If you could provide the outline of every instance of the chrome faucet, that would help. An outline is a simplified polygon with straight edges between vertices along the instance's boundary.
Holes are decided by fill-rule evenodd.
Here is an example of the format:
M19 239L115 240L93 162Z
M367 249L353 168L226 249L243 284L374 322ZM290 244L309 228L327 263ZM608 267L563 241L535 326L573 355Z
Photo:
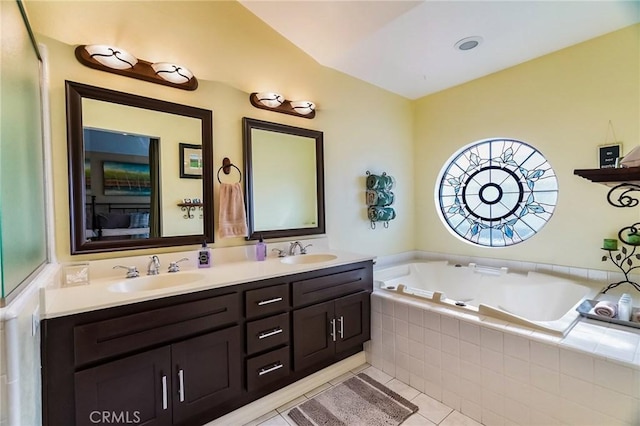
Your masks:
M150 261L148 265L147 275L158 275L159 273L160 267L160 263L159 259L156 255L152 255L154 256L151 256Z
M296 247L299 247L299 251L301 255L303 255L307 253L307 248L311 246L312 246L312 244L306 245L308 246L303 246L299 241L295 241L295 242L290 243L290 245L288 253L289 256L294 256Z
M303 248L300 242L298 241L296 241L291 243L288 251L288 255L290 256L294 256L296 247L299 247L300 251L301 255L302 254Z
M127 271L126 278L134 278L139 276L139 273L136 266L131 266L129 267L120 265L116 265L111 269L126 269Z

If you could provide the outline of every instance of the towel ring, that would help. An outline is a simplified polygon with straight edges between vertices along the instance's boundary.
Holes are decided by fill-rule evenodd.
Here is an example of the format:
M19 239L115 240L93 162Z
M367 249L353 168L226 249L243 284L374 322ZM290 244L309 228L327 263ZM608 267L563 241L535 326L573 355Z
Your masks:
M235 165L226 157L223 160L223 165L218 169L217 174L217 179L219 183L222 183L220 177L220 171L224 171L225 175L230 173L230 168L232 167L236 169L238 171L239 175L239 181L237 182L241 182L242 178L242 173L239 168Z

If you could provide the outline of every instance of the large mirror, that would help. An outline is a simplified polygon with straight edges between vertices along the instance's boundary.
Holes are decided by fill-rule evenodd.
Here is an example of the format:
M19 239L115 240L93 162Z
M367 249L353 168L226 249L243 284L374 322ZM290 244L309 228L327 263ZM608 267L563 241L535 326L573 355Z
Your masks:
M249 239L299 236L325 233L324 200L323 132L247 118L243 118L244 161L246 174L245 185Z
M213 208L212 111L105 89L67 81L66 86L71 236L71 254L196 244L205 240L214 242Z

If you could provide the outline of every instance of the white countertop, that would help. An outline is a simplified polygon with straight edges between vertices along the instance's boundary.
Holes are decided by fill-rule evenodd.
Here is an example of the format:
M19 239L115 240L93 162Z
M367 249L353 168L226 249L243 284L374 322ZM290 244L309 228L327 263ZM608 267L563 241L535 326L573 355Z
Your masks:
M202 278L184 285L180 285L159 289L124 293L111 291L109 287L120 282L131 282L142 279L147 279L144 269L140 269L140 278L125 279L123 270L117 270L119 275L91 279L90 285L56 288L41 288L42 319L48 319L106 308L211 289L265 279L295 274L364 261L373 260L375 256L351 253L327 249L309 254L332 254L336 256L334 260L302 264L288 264L281 262L282 258L270 257L266 261L241 260L219 263L207 268L198 269L193 266L196 262L190 262L190 266L185 266L177 273L167 273L164 264L159 276L168 274L177 276L189 274L192 278L194 273L201 274Z

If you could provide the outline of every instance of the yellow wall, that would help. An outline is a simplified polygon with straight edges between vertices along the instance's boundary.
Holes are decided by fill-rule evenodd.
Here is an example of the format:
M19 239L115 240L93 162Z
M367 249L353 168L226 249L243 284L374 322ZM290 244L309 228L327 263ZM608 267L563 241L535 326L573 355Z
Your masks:
M418 100L414 105L416 225L416 245L418 249L445 253L598 268L603 238L614 238L620 228L638 222L640 209L618 209L608 205L606 200L607 188L573 175L573 169L597 168L597 146L605 143L608 121L612 121L618 140L622 141L624 154L640 144L640 25L635 25ZM557 208L549 223L531 239L510 248L496 249L474 247L457 239L446 230L437 215L433 194L439 171L452 154L469 143L490 137L507 137L521 140L533 145L544 154L557 174L560 189Z
M214 162L216 169L227 156L242 169L242 116L324 131L326 214L327 235L333 248L377 255L397 253L413 249L414 201L412 154L411 102L403 98L319 65L265 25L239 4L230 2L210 2L206 7L231 9L231 13L210 16L209 26L220 22L221 38L227 30L227 46L216 58L216 69L221 81L229 80L235 69L242 70L239 74L253 73L255 86L241 90L225 83L200 80L199 88L194 92L183 91L90 69L79 64L74 56L74 46L41 35L37 38L48 47L50 66L50 90L56 230L56 251L59 261L64 261L122 256L122 253L70 256L68 192L64 81L68 80L214 110ZM391 223L390 229L370 229L364 204L365 174L367 170L393 174L399 183L395 190L398 218ZM249 104L249 91L261 91L276 87L289 99L307 98L316 102L318 108L316 119L310 120L257 109ZM47 6L47 2L29 3L30 15L35 31L53 17L37 9ZM216 240L214 247L246 244L242 238ZM209 46L207 39L185 48L195 50ZM217 196L219 184L216 179L214 188L215 218L218 213ZM265 56L270 59L265 67L258 67L256 60ZM149 251L128 251L126 255L144 254ZM154 40L147 30L144 35L146 42ZM238 37L238 28L251 29ZM164 251L182 250L186 247L176 247ZM161 57L172 56L170 50ZM93 39L83 43L101 42Z

